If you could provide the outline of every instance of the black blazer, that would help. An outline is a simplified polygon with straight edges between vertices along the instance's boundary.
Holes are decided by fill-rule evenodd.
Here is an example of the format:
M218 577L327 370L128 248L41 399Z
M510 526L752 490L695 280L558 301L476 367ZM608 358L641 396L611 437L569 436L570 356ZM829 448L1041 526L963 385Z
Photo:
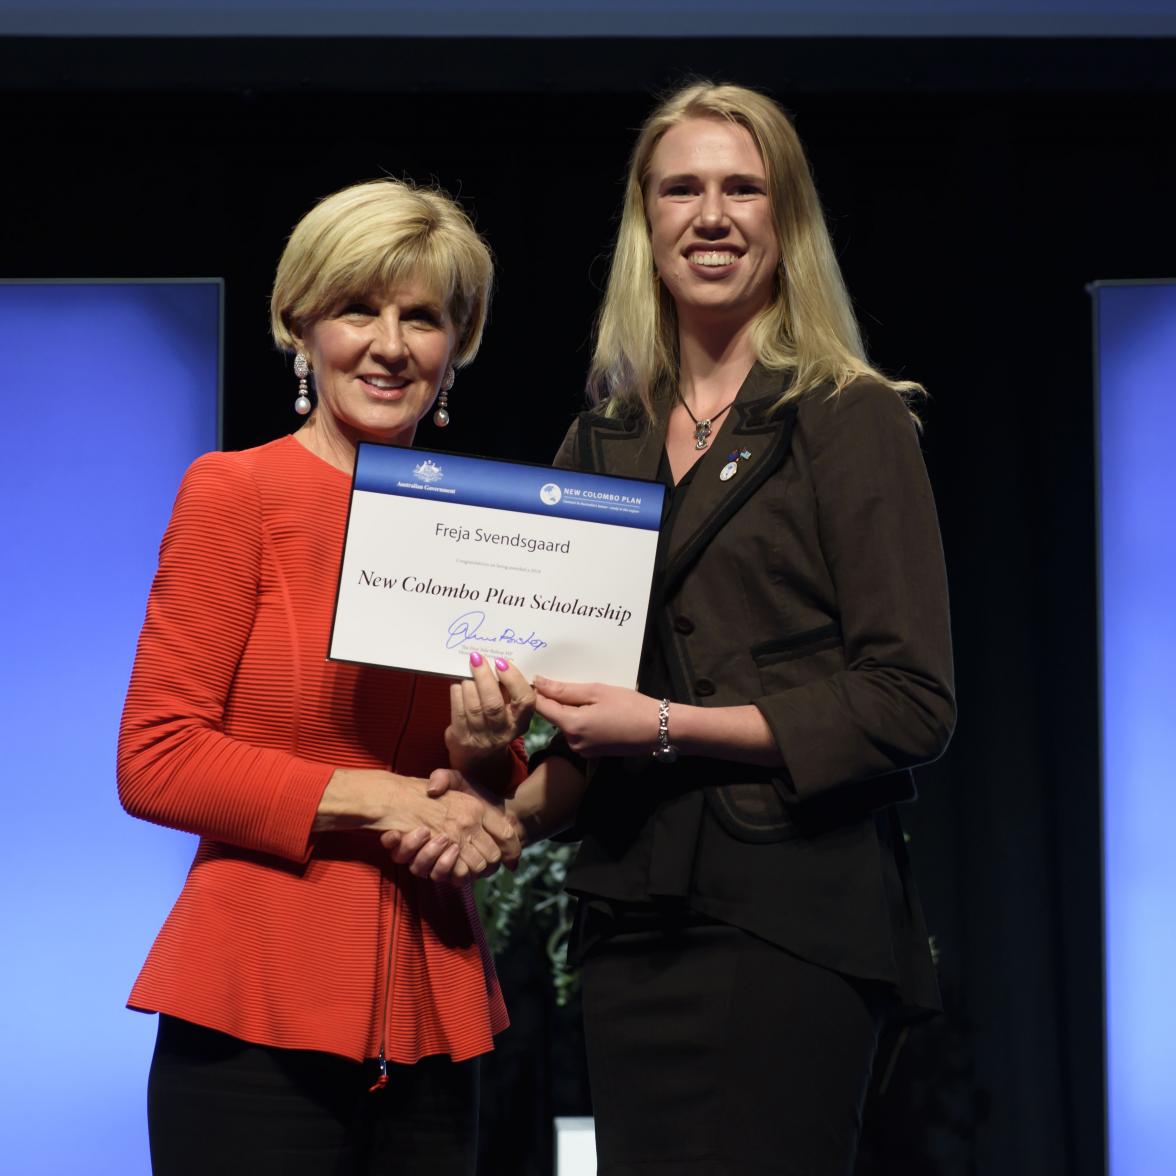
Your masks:
M788 377L755 367L702 459L663 550L650 613L679 699L703 706L757 705L775 736L786 766L769 770L725 761L684 758L669 772L658 764L659 800L645 834L652 837L647 883L640 895L626 892L622 863L630 834L616 818L652 766L608 758L594 763L579 823L584 841L567 883L577 893L622 899L678 895L703 914L743 927L823 966L892 985L910 1008L938 1008L938 993L924 925L894 804L915 798L911 769L945 750L955 719L946 579L935 511L914 425L899 395L875 381L857 380L835 397L818 389L771 413ZM576 418L557 456L556 466L653 479L664 449L668 404L653 427L591 411ZM719 474L734 454L738 471L724 481Z

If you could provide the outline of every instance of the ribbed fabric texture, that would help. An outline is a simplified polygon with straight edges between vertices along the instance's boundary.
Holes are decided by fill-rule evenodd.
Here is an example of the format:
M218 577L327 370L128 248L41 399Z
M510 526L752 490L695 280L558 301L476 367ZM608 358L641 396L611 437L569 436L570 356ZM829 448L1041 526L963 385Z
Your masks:
M449 714L448 682L402 672L326 661L351 480L289 437L247 452L205 454L186 473L163 543L122 720L118 757L119 796L130 813L201 837L187 881L130 995L130 1007L167 1013L263 1045L328 1051L358 1060L384 1050L389 1059L406 1064L439 1052L460 1060L485 1052L509 1021L468 887L435 886L387 863L371 835L310 836L322 790L336 767L383 768L419 777L448 762L442 738Z

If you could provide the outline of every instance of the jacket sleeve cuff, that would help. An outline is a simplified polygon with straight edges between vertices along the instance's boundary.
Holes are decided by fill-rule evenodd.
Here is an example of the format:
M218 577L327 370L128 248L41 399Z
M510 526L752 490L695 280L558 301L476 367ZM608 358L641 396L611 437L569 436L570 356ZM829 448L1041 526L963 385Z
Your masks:
M277 791L256 849L292 860L305 863L311 855L314 845L312 829L322 795L334 771L332 766L298 760L288 766L285 780Z

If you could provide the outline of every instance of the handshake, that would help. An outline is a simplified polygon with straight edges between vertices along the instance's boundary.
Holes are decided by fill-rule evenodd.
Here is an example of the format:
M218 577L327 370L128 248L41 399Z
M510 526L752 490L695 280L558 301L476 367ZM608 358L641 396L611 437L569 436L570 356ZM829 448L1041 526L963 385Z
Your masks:
M489 875L503 865L512 870L517 865L524 839L523 825L499 791L488 785L496 782L508 788L512 744L527 728L534 710L535 692L519 670L501 658L491 664L477 652L470 655L471 678L450 686L451 720L443 738L451 767L435 769L427 779L372 769L337 769L326 786L314 823L315 832L362 829L376 832L394 862L406 866L417 877L461 883Z
M380 834L380 841L396 863L407 866L413 875L435 881L465 882L492 874L501 866L514 870L523 846L524 834L521 822L509 810L505 799L481 788L455 769L436 769L426 781L402 777L398 778L420 794L418 804L406 803L397 823L419 814L419 824L407 831L393 826Z
M368 830L375 833L392 860L416 876L438 882L462 883L489 875L502 866L514 870L526 842L548 836L570 824L587 784L581 767L562 757L547 757L521 783L511 780L511 745L527 728L535 710L564 731L570 747L588 759L600 755L647 754L657 743L658 701L622 688L597 684L568 684L538 678L534 689L514 666L499 658L492 665L476 652L470 658L471 677L450 687L451 721L443 736L451 767L435 769L427 779L374 769L337 769L327 784L312 826L315 832Z

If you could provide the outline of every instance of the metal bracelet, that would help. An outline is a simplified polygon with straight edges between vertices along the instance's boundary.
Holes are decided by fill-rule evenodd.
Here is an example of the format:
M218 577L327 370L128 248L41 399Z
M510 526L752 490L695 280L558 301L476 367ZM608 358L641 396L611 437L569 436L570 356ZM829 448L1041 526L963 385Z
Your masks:
M678 749L669 741L669 699L663 698L659 702L657 745L651 754L658 763L671 764L678 758Z

